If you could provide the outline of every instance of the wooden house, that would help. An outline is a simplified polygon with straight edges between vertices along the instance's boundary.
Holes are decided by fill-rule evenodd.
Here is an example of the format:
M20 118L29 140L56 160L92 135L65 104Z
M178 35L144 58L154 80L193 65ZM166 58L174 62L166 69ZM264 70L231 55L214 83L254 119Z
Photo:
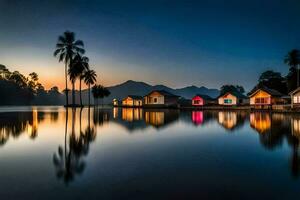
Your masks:
M245 104L247 103L247 97L242 94L238 92L228 92L224 94L219 96L218 99L218 104L220 105L229 106Z
M143 97L134 95L129 95L123 99L122 102L122 106L125 107L141 107L143 104Z
M264 88L260 88L254 91L249 95L250 101L250 106L257 108L271 108L273 104L274 105L278 104L282 104L286 103L287 99L283 98L283 94L273 89L268 89L270 88L262 87Z
M172 94L164 90L155 90L144 96L144 106L147 107L178 107L178 104L179 96Z
M299 108L300 106L300 87L298 87L298 88L289 93L289 94L291 98L291 106L292 108L297 107Z
M192 99L192 106L199 107L199 106L203 106L208 104L212 104L214 102L213 98L209 97L211 96L200 94L195 95Z

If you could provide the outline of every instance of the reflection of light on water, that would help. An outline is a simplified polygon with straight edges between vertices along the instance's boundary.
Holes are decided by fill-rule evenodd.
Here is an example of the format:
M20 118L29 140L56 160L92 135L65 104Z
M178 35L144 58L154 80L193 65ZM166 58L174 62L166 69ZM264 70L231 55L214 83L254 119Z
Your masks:
M234 128L237 124L237 113L235 112L219 112L218 115L218 120L220 124L222 124L225 128L230 129Z
M300 138L300 119L291 119L292 133L292 135L298 138Z
M4 129L0 129L0 144L4 143L7 139L8 141L9 136L8 132L3 128Z
M32 124L29 123L31 122L27 122L27 133L30 137L34 138L36 136L38 127L38 114L37 109L33 109L32 112Z
M145 112L145 119L146 123L148 123L156 126L161 125L163 125L165 120L164 119L164 112Z
M122 120L128 121L130 122L134 121L141 120L143 119L142 112L143 111L139 108L122 108Z
M250 125L260 133L264 133L270 129L271 125L271 119L269 114L265 113L251 113L250 116Z
M118 118L118 108L113 108L113 118L116 119Z
M201 111L193 111L192 114L192 120L194 124L199 125L203 123L203 112Z

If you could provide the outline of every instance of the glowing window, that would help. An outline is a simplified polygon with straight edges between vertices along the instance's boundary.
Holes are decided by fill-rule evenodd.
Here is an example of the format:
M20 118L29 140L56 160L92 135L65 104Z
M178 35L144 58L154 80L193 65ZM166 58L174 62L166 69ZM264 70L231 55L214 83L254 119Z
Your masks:
M224 103L227 104L232 104L232 99L224 99Z

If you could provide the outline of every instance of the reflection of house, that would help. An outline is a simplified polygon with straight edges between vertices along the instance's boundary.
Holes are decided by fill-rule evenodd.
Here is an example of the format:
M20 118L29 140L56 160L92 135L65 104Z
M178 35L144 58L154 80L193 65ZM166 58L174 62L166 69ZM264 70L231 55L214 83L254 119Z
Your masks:
M152 110L146 110L144 116L145 122L148 124L150 124L157 128L164 126L171 123L175 121L179 118L179 111L177 110L171 109L173 110L158 110L160 111Z
M298 88L288 94L291 96L291 104L292 108L295 107L299 107L300 105L300 87L298 87Z
M293 117L292 119L291 117L291 125L292 135L300 139L300 118Z
M163 90L158 90L150 92L148 95L147 94L144 98L144 106L153 107L178 107L178 102L179 96L175 95Z
M208 104L213 103L213 99L209 96L207 95L198 94L192 98L192 105L195 106L202 106Z
M147 123L151 124L155 126L159 126L164 125L164 120L165 122L164 117L165 117L164 112L145 112L145 119L146 123Z
M282 97L283 95L279 92L275 90L264 87L265 88L258 89L253 92L249 95L250 99L250 105L253 106L261 108L273 106L271 105L275 104L284 104L285 102L285 101Z
M255 112L250 114L250 126L256 130L260 133L264 133L268 132L271 128L271 117L269 113Z
M129 107L141 107L142 105L143 98L140 96L132 95L128 95L127 97L122 100L122 106Z
M140 120L144 119L143 118L143 116L142 109L138 108L122 108L122 120L128 121L130 122Z
M235 112L219 112L218 115L218 122L225 128L231 130L237 125L237 113Z
M192 111L192 122L196 125L204 124L203 123L204 119L203 115L203 111Z
M232 105L237 105L246 103L247 99L247 97L242 94L238 92L228 92L218 97L218 104L221 105L231 106Z

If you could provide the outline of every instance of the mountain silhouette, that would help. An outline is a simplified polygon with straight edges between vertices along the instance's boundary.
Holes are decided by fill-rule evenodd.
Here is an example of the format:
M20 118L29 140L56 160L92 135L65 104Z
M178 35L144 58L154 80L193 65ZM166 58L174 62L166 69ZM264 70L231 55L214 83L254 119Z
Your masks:
M110 103L111 103L114 98L121 100L127 96L128 95L136 95L143 96L152 91L153 90L164 90L173 94L178 95L187 99L190 99L197 94L203 94L208 95L214 98L218 96L219 94L219 90L215 89L209 89L205 87L190 86L182 88L175 89L168 87L164 85L155 85L153 86L147 83L130 80L129 80L125 82L114 86L108 87L109 91L110 89L111 95L103 100L105 104ZM83 90L83 101L87 103L88 92L87 90Z

